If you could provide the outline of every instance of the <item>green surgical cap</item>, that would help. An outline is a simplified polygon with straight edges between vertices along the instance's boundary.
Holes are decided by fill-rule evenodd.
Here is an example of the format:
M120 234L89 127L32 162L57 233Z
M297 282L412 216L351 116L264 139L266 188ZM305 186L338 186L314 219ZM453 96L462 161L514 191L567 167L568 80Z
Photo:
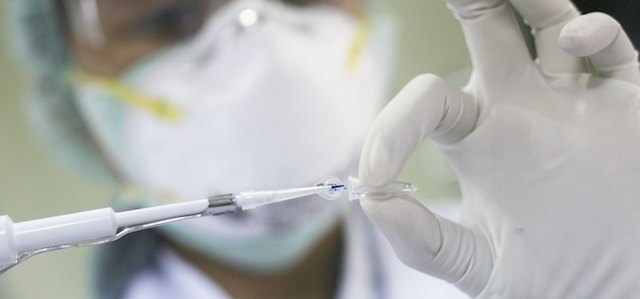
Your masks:
M81 117L74 100L74 95L72 87L66 78L66 71L68 67L70 54L65 35L65 25L61 1L49 0L10 0L9 7L10 37L14 52L27 71L28 81L27 116L34 130L55 158L74 169L97 178L105 179L109 178L109 173L89 132Z

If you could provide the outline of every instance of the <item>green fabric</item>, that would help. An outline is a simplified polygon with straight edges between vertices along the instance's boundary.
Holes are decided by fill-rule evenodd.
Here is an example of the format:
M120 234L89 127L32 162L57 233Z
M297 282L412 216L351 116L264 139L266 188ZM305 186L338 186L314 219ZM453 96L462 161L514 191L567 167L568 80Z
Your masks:
M65 75L69 62L70 52L66 42L64 22L60 1L46 0L11 0L8 19L14 53L24 65L28 72L28 97L26 106L29 120L34 130L54 157L74 169L101 179L109 179L109 174L75 105L73 90Z

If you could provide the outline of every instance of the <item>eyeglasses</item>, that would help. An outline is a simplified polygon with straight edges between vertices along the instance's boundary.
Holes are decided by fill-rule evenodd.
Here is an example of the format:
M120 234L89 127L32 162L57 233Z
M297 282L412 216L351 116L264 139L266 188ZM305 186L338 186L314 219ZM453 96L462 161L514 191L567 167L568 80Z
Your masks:
M211 12L228 0L138 0L134 1L122 0L66 0L65 7L72 33L86 41L94 47L107 47L113 44L134 42L139 43L166 44L175 42L194 35L202 26Z
M196 38L207 24L222 24L220 28L227 28L212 44L220 44L227 36L248 32L264 22L281 20L281 15L272 15L265 11L261 2L280 2L287 5L306 6L317 4L335 5L341 9L346 9L343 5L357 3L361 0L256 0L250 3L235 16L222 15L218 10L227 4L238 0L61 0L63 5L63 14L67 19L69 39L75 62L82 69L91 73L104 76L117 76L135 62L157 51L174 45L190 38ZM225 19L222 23L210 21L219 16ZM305 29L299 24L291 23L292 28Z
M82 38L94 47L107 47L111 44L122 44L135 41L137 43L166 44L174 43L194 35L198 32L211 14L218 8L231 0L138 0L134 1L124 0L65 0L65 9L73 34ZM285 3L295 5L308 5L327 2L330 0L280 0Z

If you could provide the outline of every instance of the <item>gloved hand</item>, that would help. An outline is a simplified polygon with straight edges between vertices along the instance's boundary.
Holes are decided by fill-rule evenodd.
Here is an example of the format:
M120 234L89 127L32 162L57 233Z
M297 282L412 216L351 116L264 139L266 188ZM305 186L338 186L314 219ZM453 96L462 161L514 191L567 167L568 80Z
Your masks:
M372 193L361 200L363 210L388 239L400 259L410 266L453 283L475 298L640 298L640 125L640 73L636 52L617 22L604 14L580 15L568 0L511 0L512 4L534 30L538 59L532 59L508 4L503 0L449 0L448 4L462 25L474 68L472 79L463 92L432 75L422 75L410 82L379 115L368 137L360 160L360 180L369 187L381 187L395 179L420 141L427 136L435 141L452 165L458 177L464 200L460 224L435 215L410 196L390 197Z

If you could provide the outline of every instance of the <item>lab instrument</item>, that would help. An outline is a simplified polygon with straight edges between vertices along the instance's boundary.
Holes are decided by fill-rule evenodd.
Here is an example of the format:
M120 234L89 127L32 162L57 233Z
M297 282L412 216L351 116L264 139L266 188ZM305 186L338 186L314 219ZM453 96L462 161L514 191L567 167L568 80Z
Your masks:
M0 275L21 262L35 255L45 252L68 248L103 244L117 240L130 233L178 221L206 216L226 214L284 201L316 194L330 201L339 198L344 190L348 191L350 200L354 200L373 190L360 185L358 179L350 178L347 187L338 178L330 178L314 186L309 187L262 191L252 191L212 196L206 199L176 203L115 213L112 208L106 208L35 220L15 223L6 215L0 216ZM389 185L389 192L415 192L415 187L409 183L394 182Z

